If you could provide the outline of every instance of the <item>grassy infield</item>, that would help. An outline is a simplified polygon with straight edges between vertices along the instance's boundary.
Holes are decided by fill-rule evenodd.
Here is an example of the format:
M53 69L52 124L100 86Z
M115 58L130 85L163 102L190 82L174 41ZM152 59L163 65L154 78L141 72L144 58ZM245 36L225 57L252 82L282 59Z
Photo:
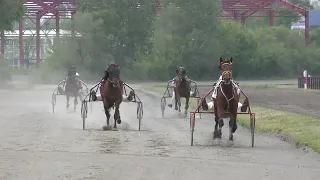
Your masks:
M320 119L309 116L302 115L294 113L285 112L273 110L257 107L251 107L252 111L256 113L256 131L266 133L270 132L273 133L278 133L283 136L297 143L297 145L306 145L311 148L320 154ZM249 117L245 116L239 116L238 120L242 125L249 128L250 124ZM144 89L152 91L159 93L163 93L165 89L162 87L149 86L145 86ZM255 86L251 86L249 87L260 89L269 88L273 85L257 85ZM190 102L190 108L196 108L197 104L196 100L192 99Z

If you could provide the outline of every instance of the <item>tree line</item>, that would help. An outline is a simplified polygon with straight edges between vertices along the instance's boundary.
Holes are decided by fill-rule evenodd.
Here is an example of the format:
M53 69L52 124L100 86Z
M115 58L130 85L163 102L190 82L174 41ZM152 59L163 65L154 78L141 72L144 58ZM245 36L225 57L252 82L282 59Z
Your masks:
M82 75L90 79L96 79L102 75L108 63L115 62L120 65L123 79L148 80L167 80L175 77L175 68L182 65L187 69L189 77L196 80L207 80L217 79L219 73L218 68L219 56L227 58L233 57L234 61L233 72L235 78L245 78L249 79L298 77L304 68L313 74L320 74L320 29L311 29L310 45L306 48L304 38L304 31L290 29L291 23L300 17L292 11L292 17L288 18L280 17L276 18L274 27L269 27L266 18L249 18L245 25L229 20L219 18L222 12L220 1L206 0L161 0L162 8L158 10L153 0L123 0L119 1L107 0L79 0L77 12L72 23L67 21L62 22L62 27L67 30L73 27L76 33L72 36L62 37L58 40L54 41L51 54L47 57L41 68L44 77L52 78L54 74L58 75L65 74L68 67L76 65ZM313 8L309 0L292 0L292 2L306 7ZM279 6L273 8L283 11L290 11Z

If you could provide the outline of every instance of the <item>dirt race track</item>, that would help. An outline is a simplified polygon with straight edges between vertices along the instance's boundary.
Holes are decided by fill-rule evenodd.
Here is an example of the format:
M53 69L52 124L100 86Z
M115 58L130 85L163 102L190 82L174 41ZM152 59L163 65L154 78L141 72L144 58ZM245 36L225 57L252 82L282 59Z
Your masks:
M195 146L190 146L189 120L179 116L171 109L166 110L164 119L161 118L160 106L160 98L154 94L138 91L144 104L144 115L142 131L137 131L138 125L135 114L136 105L131 103L122 103L121 110L123 124L119 127L119 131L101 131L106 119L100 102L93 104L93 114L88 113L87 126L88 130L82 130L82 123L79 110L75 113L65 111L65 97L58 97L57 102L58 108L54 115L51 111L51 94L55 86L34 89L36 90L15 91L11 92L1 91L0 126L1 139L0 144L0 180L34 180L38 179L45 180L65 179L126 180L189 180L226 179L249 180L296 180L318 180L320 173L320 156L310 153L306 153L272 136L256 135L256 147L251 148L249 131L239 128L235 135L235 143L229 146L225 139L218 145L214 145L212 138L213 134L213 117L207 117L197 121L195 135ZM225 128L224 135L228 134Z

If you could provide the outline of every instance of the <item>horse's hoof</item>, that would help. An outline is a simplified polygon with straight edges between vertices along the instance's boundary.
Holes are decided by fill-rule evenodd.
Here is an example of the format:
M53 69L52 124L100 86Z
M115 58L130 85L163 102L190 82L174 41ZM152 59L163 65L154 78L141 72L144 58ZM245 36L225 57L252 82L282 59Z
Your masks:
M178 109L178 107L175 107L176 112Z
M112 127L107 125L108 126L103 126L103 130L105 131L112 130Z
M121 124L122 121L120 120L122 119L118 119L117 122L117 124Z
M172 108L172 104L168 104L168 107Z
M118 131L118 129L117 128L113 128L110 130L114 131Z

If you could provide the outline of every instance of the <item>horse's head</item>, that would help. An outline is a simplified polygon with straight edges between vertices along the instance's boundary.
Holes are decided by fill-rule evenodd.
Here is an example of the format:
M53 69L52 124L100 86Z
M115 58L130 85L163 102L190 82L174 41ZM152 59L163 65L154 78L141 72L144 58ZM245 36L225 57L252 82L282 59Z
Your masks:
M186 75L186 71L183 67L179 67L176 69L177 79L180 83L181 82L184 80L185 80Z
M220 57L220 63L219 68L221 71L222 76L222 80L223 80L225 84L230 84L232 77L232 56L229 60L225 59L222 59L222 57Z
M110 65L108 69L109 75L109 81L113 86L114 87L118 87L120 84L120 72L119 65L111 64L113 65Z

